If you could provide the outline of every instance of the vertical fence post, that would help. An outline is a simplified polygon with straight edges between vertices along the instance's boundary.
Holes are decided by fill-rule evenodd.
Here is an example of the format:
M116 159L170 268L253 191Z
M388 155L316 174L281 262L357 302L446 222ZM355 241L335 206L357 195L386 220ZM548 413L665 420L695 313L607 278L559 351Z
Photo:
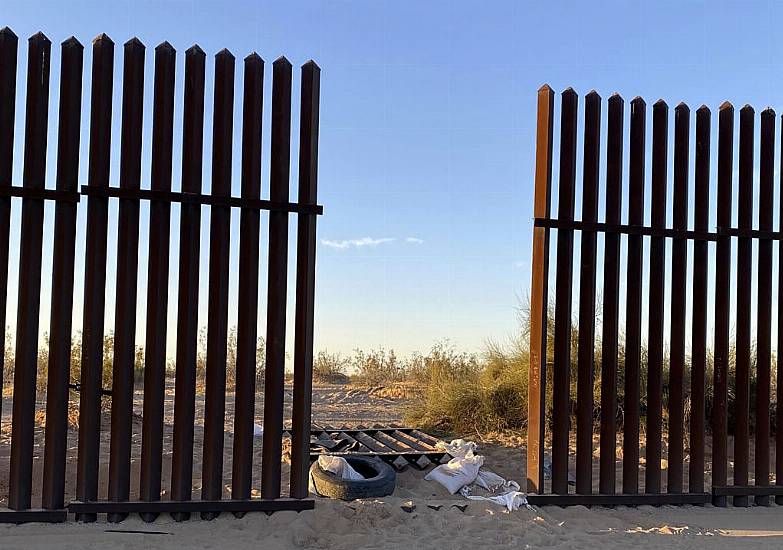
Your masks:
M229 258L231 210L229 205L212 205L210 212L210 244L207 349L203 460L202 465L202 500L221 500L223 491L222 474L225 415L226 367L227 354ZM213 120L213 143L211 195L227 197L231 195L231 176L235 57L225 48L215 56L215 82ZM209 512L201 512L202 519L212 519L220 514Z
M712 416L712 486L725 486L727 482L727 385L729 356L731 252L731 237L723 235L719 237L716 246L715 324L714 381ZM732 206L733 150L734 108L728 101L720 105L718 134L717 225L719 230L731 227ZM715 496L712 503L716 506L726 506L726 496Z
M647 413L645 493L659 493L661 482L662 403L663 343L665 247L664 237L655 236L650 239L650 266L648 360ZM666 221L668 106L663 100L658 100L653 107L653 129L651 191L651 223L653 228L665 228Z
M278 498L280 494L284 384L288 230L288 212L271 211L269 218L269 247L266 358L262 471L262 497L269 499ZM271 142L270 199L275 202L288 202L289 194L291 99L292 66L284 56L274 61L273 72L272 126Z
M669 420L667 493L682 493L683 475L684 401L683 390L686 346L685 342L687 286L687 256L688 242L683 238L674 238L672 245L671 310L669 409ZM688 177L689 155L690 111L686 104L680 103L675 109L674 179L673 196L673 229L683 231L688 229Z
M88 199L86 235L80 408L79 421L79 449L77 469L77 498L82 501L92 501L97 500L101 419L101 398L103 354L108 208L108 198L93 196ZM88 184L97 187L109 187L114 44L108 36L101 34L93 42L93 52ZM96 514L77 514L77 520L95 521Z
M260 212L253 208L243 208L241 212L240 231L239 278L234 430L232 481L232 499L247 499L251 496L254 429L258 304ZM259 200L261 190L261 156L264 62L255 52L244 59L243 119L241 192L244 199Z
M69 202L57 202L55 209L50 328L46 415L45 446L43 477L42 504L45 509L62 509L64 505L65 474L68 427L68 385L70 378L75 249L77 204ZM82 90L83 46L72 36L62 44L57 164L57 190L77 192L79 160Z
M617 380L619 323L620 234L615 233L606 233L605 237L601 369L601 397L600 468L599 490L601 494L614 494L616 485L616 436ZM623 124L624 104L622 97L618 94L613 94L608 101L606 184L606 223L611 224L620 224L622 205Z
M0 30L0 187L12 187L13 151L15 116L16 79L18 38L7 26ZM2 334L3 343L0 347L0 392L4 386L5 378L4 366L5 362L5 340L7 293L10 227L11 197L0 197L0 330ZM2 402L0 398L0 424L2 416Z
M16 338L11 451L8 506L13 510L23 510L30 508L32 484L33 437L37 366L44 205L42 199L24 198L22 208ZM40 189L45 188L51 41L40 32L29 39L27 82L23 184L25 188Z
M775 444L775 486L783 486L783 434L779 431L783 425L783 401L780 397L780 390L783 386L783 307L778 306L777 311L778 316L777 335L776 387L779 394L776 399L775 420L776 429ZM783 255L783 241L778 241L778 289L783 288L783 264L780 259ZM783 155L781 155L780 165L779 188L783 189ZM783 192L779 195L779 212L783 214ZM783 495L775 495L775 504L783 504ZM783 232L783 216L780 215L778 230ZM783 145L783 117L781 117L781 142ZM780 297L777 302L780 303Z
M544 471L543 466L546 405L547 316L548 304L547 297L549 250L549 228L533 226L533 239L532 277L530 307L530 358L528 390L527 469L527 491L533 493L544 492ZM534 217L539 218L550 218L554 110L554 91L547 85L543 85L538 92L534 205Z
M143 416L140 480L140 499L146 501L160 501L165 388L170 233L170 202L153 200L150 204L149 241L144 381ZM174 97L176 52L167 41L157 47L155 52L154 99L152 141L151 189L162 191L171 191L173 138ZM145 521L154 521L158 514L144 514L140 517Z
M749 445L749 394L751 331L751 291L752 263L752 240L748 237L739 237L737 247L737 312L736 347L736 382L734 452L734 484L744 486L748 484ZM752 106L746 105L740 111L739 164L738 219L738 229L752 229L753 217L753 180L754 112ZM736 496L733 500L734 506L748 506L748 496Z
M571 349L572 310L573 229L558 229L557 255L554 364L553 383L555 389L553 396L552 492L565 495L568 491L568 475ZM562 93L560 170L558 218L564 221L573 220L575 191L577 112L578 96L573 89L569 88Z
M628 235L626 321L623 439L623 494L638 494L639 460L640 382L642 295L642 280L643 260L642 249L643 241L641 235ZM629 225L644 225L646 105L642 98L636 97L631 103L629 162L629 206L628 221Z
M769 486L770 395L771 341L772 297L772 240L762 238L759 242L758 269L757 351L757 376L755 418L755 455L754 474L756 486ZM761 112L760 157L760 184L759 205L759 230L764 231L772 231L773 227L775 133L775 111L769 108ZM755 505L770 505L770 495L760 495L755 497Z
M198 300L201 208L199 204L181 204L176 366L174 428L172 464L171 500L192 500L192 476L198 322ZM204 109L205 53L196 45L187 50L185 64L182 173L182 192L200 193L202 185L202 168ZM190 516L186 511L171 514L176 521L188 520Z
M703 240L695 240L694 245L692 339L691 370L691 402L689 492L696 493L704 491L705 412L705 376L707 357L707 300L708 278L708 242ZM694 230L707 232L709 219L711 112L706 106L701 106L696 113L695 172L694 179L695 189Z
M110 455L108 497L112 501L128 501L130 489L130 470L133 406L136 316L139 228L139 200L120 198L118 227L114 351L112 386ZM120 187L124 189L140 189L144 79L145 46L135 37L124 45L124 61L121 146ZM108 522L122 521L128 514L108 514Z
M295 325L294 373L290 494L292 498L302 499L308 496L308 481L311 420L312 376L314 324L316 233L317 215L300 213L298 217L296 310ZM302 66L301 102L300 106L299 203L313 205L317 204L318 151L320 84L320 68L312 60Z
M576 470L576 493L589 495L592 491L593 417L594 400L593 395L595 344L595 314L596 254L597 236L594 231L583 231L581 238L579 303L577 375ZM597 222L600 154L601 108L601 98L594 90L585 96L585 112L582 222Z

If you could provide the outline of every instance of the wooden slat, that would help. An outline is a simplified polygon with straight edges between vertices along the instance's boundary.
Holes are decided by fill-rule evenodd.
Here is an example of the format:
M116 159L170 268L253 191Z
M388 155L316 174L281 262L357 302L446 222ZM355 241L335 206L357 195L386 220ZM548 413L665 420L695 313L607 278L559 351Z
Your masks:
M179 274L174 425L171 488L171 500L191 500L192 488L193 445L198 324L198 301L201 209L198 205L183 204L181 209L179 255ZM182 172L182 191L200 193L202 184L202 171L204 107L205 57L204 51L196 45L186 51L185 62ZM178 521L189 519L189 512L178 512L171 515Z
M684 417L684 376L686 345L687 256L687 240L675 238L672 244L671 309L669 408L668 464L667 481L667 493L681 493L683 489ZM684 103L680 103L675 109L674 179L673 198L673 225L675 229L686 230L688 225L689 192L688 188L690 109Z
M0 190L10 189L12 185L16 86L17 58L18 38L7 26L0 30ZM5 336L6 316L10 229L11 197L1 196L0 201L0 326L3 332L3 344L0 348L0 388L2 388L5 378L4 368L5 360ZM0 424L2 424L2 402L0 398Z
M90 197L87 208L84 293L79 431L79 451L77 467L77 498L84 500L96 500L98 491L98 483L101 419L101 401L105 300L108 200L103 198ZM101 34L93 42L93 52L88 180L90 186L109 187L114 44L108 36ZM96 521L93 514L77 515L77 519L85 521Z
M546 416L546 387L547 333L549 241L549 231L545 228L534 227L530 310L530 358L528 390L527 460L526 476L528 492L534 493L544 491L544 472L543 465ZM535 218L548 218L550 214L554 109L554 92L547 84L538 90L534 211Z
M752 261L752 240L741 236L737 243L737 310L736 333L736 391L734 416L735 420L734 447L734 484L739 485L748 485L749 445L749 421L751 330L751 293ZM747 104L740 112L739 163L738 228L749 229L753 223L753 180L754 110ZM733 501L734 506L747 506L749 499L745 496L736 496Z
M705 416L705 377L707 358L707 302L708 280L708 243L704 241L694 241L692 338L691 355L691 401L689 491L695 493L704 491ZM698 231L707 231L709 221L711 112L706 106L701 106L696 113L695 172L694 180L695 188L694 229Z
M293 404L292 421L294 432L292 439L290 496L294 498L305 498L308 494L309 464L309 438L311 414L315 293L316 216L301 214L298 219L297 252L297 266ZM320 68L312 60L302 66L302 84L300 110L299 190L298 199L299 203L317 204L318 146L319 128Z
M37 366L44 207L43 201L36 199L24 199L22 204L16 336L12 430L8 506L16 511L30 509L31 503L33 460L33 437ZM27 82L23 182L25 188L45 188L51 43L41 32L29 38Z
M144 501L156 501L160 499L161 484L166 366L167 321L170 237L170 204L162 201L151 201L150 206L145 355L142 441L139 498ZM172 169L174 101L176 51L167 41L155 48L155 61L152 144L151 189L167 191L171 189ZM144 521L153 521L156 516L142 514Z
M601 366L601 401L600 468L599 491L603 494L614 494L616 486L616 428L619 315L620 236L616 234L605 234L605 240ZM623 124L624 104L622 97L618 94L613 94L608 101L606 180L606 223L620 223L622 207Z
M641 236L629 235L628 240L626 315L626 336L624 380L623 461L623 493L638 493L639 462L640 378L641 343L643 243ZM638 96L631 103L629 161L629 206L628 223L640 225L644 224L646 107L644 100Z
M232 498L237 499L251 498L254 427L258 304L260 212L244 208L241 213L240 228L239 284L238 305L236 375L232 484ZM256 53L244 59L243 123L241 193L244 198L259 199L261 187L261 152L264 62Z
M42 494L42 505L45 509L58 510L64 507L68 426L68 408L70 375L77 203L57 202L55 209L50 328L46 415L45 446ZM57 164L57 189L74 192L78 190L78 179L82 93L83 47L73 36L62 44Z
M645 493L659 493L661 485L662 398L663 384L663 353L664 337L663 328L665 303L664 299L665 243L663 238L652 237L650 243L650 262L648 357L647 412ZM668 106L662 99L653 105L653 129L651 191L651 225L655 227L666 227L667 160L668 122Z
M222 474L223 460L228 322L228 293L231 209L225 206L212 206L210 214L210 232L208 318L204 423L204 437L202 471L202 500L220 500L223 492ZM212 194L226 196L231 195L231 175L235 57L225 48L215 56L215 84L213 117ZM202 512L202 519L213 519L215 514Z
M128 501L130 494L130 468L133 410L136 316L139 228L139 202L129 199L120 200L118 222L115 321L111 411L111 428L108 497L111 501ZM145 46L135 37L124 44L124 60L120 172L120 187L135 188L140 187L143 110ZM120 514L109 514L108 520L114 523L122 520L127 516Z
M262 498L276 498L280 496L284 391L288 236L288 214L280 212L271 212L269 218L268 289L267 308L266 364L265 381L263 450L262 455ZM271 199L277 201L288 201L289 190L292 66L284 56L274 61L273 72L270 190Z
M555 305L555 335L553 384L556 389L553 394L552 491L559 494L568 493L569 416L570 392L571 340L573 245L573 230L560 230L557 236L557 265ZM573 219L574 213L575 189L577 113L578 95L570 88L562 92L559 199L558 218L568 220Z
M576 491L580 494L588 494L592 492L593 417L593 375L595 351L595 318L596 254L597 236L595 232L582 232L581 238L577 368L576 468ZM601 97L593 90L585 96L584 153L583 160L582 221L597 222L600 154L601 108Z
M769 485L770 454L770 388L771 350L772 290L772 241L760 241L758 259L757 357L757 373L755 415L755 460L754 469L755 485L764 487ZM769 108L761 112L760 155L760 183L759 204L764 206L759 208L759 229L764 230L772 230L773 224L774 182L775 130L775 111ZM770 505L770 498L766 495L757 495L755 499L755 505Z
M725 486L727 482L727 383L729 359L731 246L731 238L723 237L716 243L715 324L714 381L712 419L712 484L718 486ZM728 102L724 102L719 109L717 179L717 224L719 228L731 226L732 200L732 192L734 107ZM717 506L726 506L726 497L718 495L713 498L713 503Z

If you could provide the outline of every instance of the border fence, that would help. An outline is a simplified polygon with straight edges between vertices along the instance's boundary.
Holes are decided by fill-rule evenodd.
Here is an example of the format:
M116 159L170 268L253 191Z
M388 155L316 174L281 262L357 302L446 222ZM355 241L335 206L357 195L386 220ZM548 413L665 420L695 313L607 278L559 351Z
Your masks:
M231 197L235 59L227 49L215 55L211 191L205 195L202 186L206 54L196 45L185 52L182 170L181 191L172 191L172 163L176 52L166 41L155 49L150 189L141 188L145 46L135 38L124 44L119 183L110 186L111 130L115 48L111 38L102 34L93 41L87 184L78 187L84 47L73 37L62 43L56 185L47 187L46 170L51 42L40 32L29 39L22 187L12 185L18 37L7 27L0 31L0 326L5 327L11 199L21 198L21 233L8 508L0 513L0 522L64 521L70 511L80 520L93 521L99 512L116 522L135 512L149 522L162 512L181 520L196 512L209 519L221 513L312 509L308 486L315 266L316 217L324 211L317 203L317 182L320 69L311 61L302 66L298 202L289 202L292 66L283 56L273 63L270 200L261 199L261 152L264 61L255 53L245 58L242 118L241 197ZM34 424L45 200L55 202L51 313L41 509L32 509ZM78 207L86 201L85 267L76 500L65 502L67 424ZM138 500L131 500L131 452L140 201L150 203L149 248L141 462ZM176 373L170 498L161 500L171 204L181 204L176 336ZM206 379L201 500L192 500L201 209L206 204L210 211ZM227 345L230 224L232 208L240 213L236 384L231 499L222 500ZM269 211L268 289L261 498L251 498L253 455L258 302L260 211ZM297 240L293 412L290 494L281 499L288 234L289 214L298 216ZM117 269L108 500L99 500L98 487L106 278L108 268ZM109 201L119 201L118 235L108 235ZM107 265L107 246L117 244L117 266Z
M751 105L739 110L737 227L732 226L735 131L735 109L728 101L719 107L716 148L711 143L711 111L704 105L695 112L695 151L691 162L691 111L683 102L674 109L673 162L668 161L670 109L661 99L652 106L652 142L649 154L645 143L648 108L641 97L630 102L628 146L628 220L622 224L625 102L617 93L609 98L605 140L601 134L601 99L595 91L585 95L581 219L575 220L578 96L570 87L561 95L557 216L550 216L556 94L546 85L538 92L531 307L527 484L533 503L569 504L726 504L730 496L735 506L770 504L770 496L783 503L783 440L769 428L773 415L776 427L783 425L783 406L771 402L773 242L780 243L783 227L773 231L776 113L768 107L757 117ZM550 231L557 234L553 334L548 335ZM753 229L755 120L760 119L758 229ZM580 232L578 319L572 327L574 232ZM706 398L709 376L708 301L714 301L714 338L711 399ZM602 310L596 308L597 238L604 236ZM601 142L606 146L605 220L598 220ZM717 148L717 198L711 203L710 154ZM731 369L731 300L736 300L736 360ZM667 194L669 165L673 170L672 223L667 225ZM621 278L625 278L624 351L620 347L621 310ZM646 166L651 167L649 225L645 225ZM576 398L572 404L572 332L578 333L575 352ZM664 311L670 312L669 356L666 362ZM600 351L595 348L596 317L603 319ZM618 427L622 421L622 470L618 471ZM783 343L783 308L778 308L778 347ZM770 483L771 440L775 447L774 483ZM729 447L733 440L733 483L729 483ZM752 319L752 284L758 288L756 314ZM775 388L783 388L783 370L778 362ZM597 494L594 490L594 451L598 450ZM752 282L754 241L758 246L756 277ZM711 486L705 478L707 452L711 457ZM691 330L686 330L687 300L692 304ZM693 243L692 278L688 277L689 243ZM594 443L594 421L600 416L599 443ZM650 268L646 297L643 279L645 262ZM595 400L595 375L600 373L600 399ZM756 329L755 365L752 361L752 326ZM754 483L748 482L752 441ZM717 227L709 228L710 210L715 207ZM547 379L551 367L551 404L547 403ZM694 166L692 204L689 191L690 166ZM643 302L648 310L648 325L643 335ZM646 340L646 376L642 376L643 344ZM627 261L621 259L621 241L626 240ZM575 479L569 479L569 461L575 462ZM666 240L671 240L671 263L667 261ZM553 354L547 354L548 339L553 336ZM756 379L754 396L749 382L753 373ZM575 458L569 449L575 431ZM732 241L736 241L737 255L732 257ZM650 240L645 259L643 240ZM667 297L664 282L669 281L671 292ZM601 358L599 372L595 359L597 351ZM551 453L551 482L547 457ZM645 448L643 467L639 452ZM690 363L685 353L690 343Z

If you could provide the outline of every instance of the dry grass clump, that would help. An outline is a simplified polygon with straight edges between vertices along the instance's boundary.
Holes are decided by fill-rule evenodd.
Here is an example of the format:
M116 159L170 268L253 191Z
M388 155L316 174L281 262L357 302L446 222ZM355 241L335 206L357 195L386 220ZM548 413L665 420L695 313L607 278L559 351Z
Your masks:
M527 407L527 354L516 344L507 349L491 342L482 356L456 352L445 344L438 344L425 356L420 357L420 367L416 375L423 387L421 399L414 401L406 412L406 420L413 424L449 432L473 432L480 433L521 429L525 426Z

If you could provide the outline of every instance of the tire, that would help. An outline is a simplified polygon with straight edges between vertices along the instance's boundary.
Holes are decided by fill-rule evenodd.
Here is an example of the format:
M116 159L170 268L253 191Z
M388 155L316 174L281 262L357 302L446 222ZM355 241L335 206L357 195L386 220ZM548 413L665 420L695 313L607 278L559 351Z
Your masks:
M396 483L396 474L392 468L378 458L356 456L358 457L345 457L349 464L366 478L361 480L349 480L338 477L333 473L322 469L317 460L310 466L310 472L313 484L318 494L325 497L349 501L357 499L379 497L391 495L394 491Z

